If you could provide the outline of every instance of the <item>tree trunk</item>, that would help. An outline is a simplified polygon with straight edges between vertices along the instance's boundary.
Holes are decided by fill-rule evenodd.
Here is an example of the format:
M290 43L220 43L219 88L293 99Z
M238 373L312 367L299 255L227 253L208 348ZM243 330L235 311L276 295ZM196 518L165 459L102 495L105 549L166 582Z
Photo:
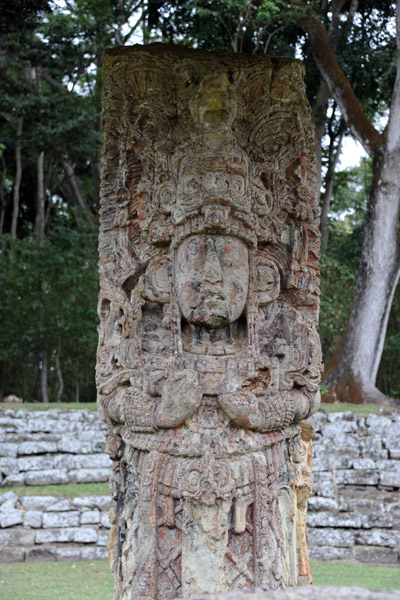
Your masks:
M95 222L95 218L90 209L84 197L80 188L79 182L72 164L69 160L68 157L64 157L62 163L67 178L69 189L70 187L71 196L74 200L74 203L82 209L82 215L85 220L93 225Z
M41 367L40 374L41 398L42 402L46 404L50 403L49 402L48 391L48 361L47 352L40 352Z
M391 305L400 272L400 261L398 225L400 202L400 178L398 166L400 162L400 57L397 63L397 73L390 110L389 121L385 132L380 134L366 116L354 94L349 82L339 67L324 26L315 16L301 22L309 35L313 55L349 127L373 160L373 177L366 218L362 255L354 299L348 324L328 367L324 382L331 390L324 398L331 400L391 404L395 403L375 388L375 383L383 348ZM397 0L397 47L400 51L400 0Z
M328 170L325 179L325 191L321 211L320 229L321 231L321 252L324 252L328 244L329 239L328 216L333 190L334 177L341 150L345 129L341 128L336 148L332 148L332 152L330 153Z
M318 201L319 203L322 181L322 139L324 135L325 129L326 116L330 94L329 88L324 80L322 80L319 87L315 103L312 110L313 121L315 128L315 146L317 166L318 188Z
M15 151L16 169L13 191L13 210L12 215L11 228L10 232L12 237L15 238L17 237L17 224L19 209L20 191L20 187L22 175L22 163L21 156L22 136L23 118L21 118L17 121L16 130L16 147Z
M4 195L4 185L6 180L7 170L6 163L2 154L1 158L2 164L2 171L0 183L0 235L2 235L4 230L4 221L5 217L6 203Z
M45 152L41 151L37 158L37 207L35 225L35 231L37 234L39 248L41 248L43 245L45 234L45 201L44 178L44 153Z
M75 402L78 403L79 403L80 397L80 393L79 374L79 366L77 362L76 366L76 370L75 374L76 378L75 391Z
M381 169L375 164L374 177L367 214L361 263L356 286L355 296L347 328L329 365L323 382L333 390L328 399L336 397L340 400L358 403L387 403L387 397L376 389L375 383L381 357L392 300L400 272L400 257L398 237L398 223L400 204L400 198L398 192L398 157L386 151Z
M62 372L60 360L61 350L61 340L59 336L58 340L57 351L56 350L55 361L56 372L58 383L58 387L56 399L57 403L61 403L61 397L63 393L64 387L63 377Z

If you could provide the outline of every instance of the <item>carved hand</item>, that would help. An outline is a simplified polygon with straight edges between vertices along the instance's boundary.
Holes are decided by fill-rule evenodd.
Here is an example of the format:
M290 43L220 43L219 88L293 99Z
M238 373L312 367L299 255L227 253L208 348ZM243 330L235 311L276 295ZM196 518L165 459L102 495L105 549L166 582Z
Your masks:
M196 372L190 369L186 369L169 376L163 387L161 402L157 409L155 419L157 427L162 428L170 428L175 427L181 424L189 417L193 414L200 404L202 396L201 388L198 376Z
M241 390L237 392L221 394L218 399L219 404L224 411L231 419L234 424L249 429L257 429L261 426L259 408L259 402L257 397L251 392L247 390Z

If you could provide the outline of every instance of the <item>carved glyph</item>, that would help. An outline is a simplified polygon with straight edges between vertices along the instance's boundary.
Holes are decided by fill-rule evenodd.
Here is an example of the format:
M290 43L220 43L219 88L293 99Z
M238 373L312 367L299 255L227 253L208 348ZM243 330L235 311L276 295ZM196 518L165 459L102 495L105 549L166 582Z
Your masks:
M306 500L311 491L310 451L312 426L310 418L318 407L321 354L317 332L319 248L313 132L303 84L303 66L295 60L192 51L157 44L109 51L105 57L103 108L104 135L100 251L99 343L97 365L98 405L108 428L108 449L113 462L110 558L116 581L115 600L164 600L259 586L277 589L310 579L306 545Z

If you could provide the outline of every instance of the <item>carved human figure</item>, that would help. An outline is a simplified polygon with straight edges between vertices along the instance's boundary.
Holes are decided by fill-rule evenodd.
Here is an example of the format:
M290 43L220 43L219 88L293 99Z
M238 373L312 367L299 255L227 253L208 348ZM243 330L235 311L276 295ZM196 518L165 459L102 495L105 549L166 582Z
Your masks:
M293 225L294 188L285 187L284 179L303 151L299 141L282 150L279 140L288 139L298 122L298 110L303 110L303 136L307 134L307 110L298 107L298 63L258 65L246 88L246 58L214 56L215 68L187 53L169 49L156 64L150 46L137 55L137 67L114 54L105 81L106 171L104 182L101 251L100 335L97 372L100 411L109 428L107 445L114 464L111 485L113 500L110 554L116 581L114 600L165 600L260 586L273 589L297 584L308 571L307 553L292 538L304 540L306 508L297 457L302 449L299 423L317 410L320 354L316 330L317 293L314 224L311 265L310 224ZM283 132L269 158L265 157L268 135L274 136L279 124ZM251 88L260 96L260 109L245 114ZM284 90L292 68L295 73L288 102ZM314 214L307 195L305 217ZM118 130L126 145L114 142ZM110 99L116 85L120 87L115 99ZM299 268L303 277L292 277ZM268 109L274 117L270 128ZM297 237L286 231L302 231Z

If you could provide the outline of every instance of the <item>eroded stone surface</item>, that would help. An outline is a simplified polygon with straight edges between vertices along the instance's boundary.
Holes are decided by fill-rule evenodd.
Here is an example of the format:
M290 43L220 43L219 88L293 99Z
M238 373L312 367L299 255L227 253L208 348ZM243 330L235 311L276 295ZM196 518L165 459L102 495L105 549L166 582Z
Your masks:
M260 585L276 589L310 578L305 531L307 497L311 494L311 452L312 422L306 421L318 408L321 355L317 332L319 245L313 131L303 83L303 68L297 61L221 53L205 53L155 45L111 50L105 57L103 109L104 138L100 248L100 329L97 366L98 404L108 427L108 450L112 459L111 560L116 578L115 599L163 600Z

